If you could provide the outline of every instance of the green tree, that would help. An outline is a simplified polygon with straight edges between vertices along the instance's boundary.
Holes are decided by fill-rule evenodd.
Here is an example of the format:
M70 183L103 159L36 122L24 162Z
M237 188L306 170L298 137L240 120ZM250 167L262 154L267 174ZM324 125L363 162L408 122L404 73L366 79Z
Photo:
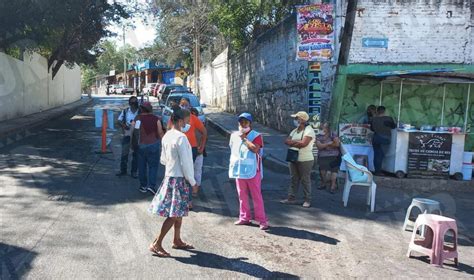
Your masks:
M215 53L220 52L225 47L225 43L216 26L210 20L209 15L214 7L210 1L200 0L184 0L180 1L162 0L156 0L152 11L157 15L159 22L157 27L158 35L153 46L144 50L145 52L157 60L173 64L180 62L184 62L189 68L194 60L192 56L196 54L196 48L199 47L198 52L209 50Z
M239 51L251 41L277 24L282 20L294 12L296 5L302 4L307 1L297 0L253 0L245 1L233 0L223 1L213 0L213 10L210 14L211 21L217 26L219 30L228 41L234 51Z
M124 7L116 3L105 0L19 0L15 1L0 1L0 50L8 52L17 52L21 53L25 50L37 51L48 59L48 67L52 72L53 79L63 64L83 63L88 64L94 63L96 56L101 52L95 46L100 39L112 35L105 27L130 15Z

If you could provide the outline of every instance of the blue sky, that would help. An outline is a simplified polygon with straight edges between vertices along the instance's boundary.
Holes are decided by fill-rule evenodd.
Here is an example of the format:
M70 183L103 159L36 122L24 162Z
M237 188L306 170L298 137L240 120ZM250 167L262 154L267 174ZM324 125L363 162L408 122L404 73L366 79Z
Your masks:
M147 14L146 24L142 17L135 16L135 17L129 19L127 23L132 25L135 27L127 27L125 32L126 36L125 43L131 45L137 48L141 48L152 43L156 36L156 27L157 21L151 15ZM118 35L115 37L109 39L116 42L118 47L123 47L122 32L122 26L118 25L113 25L108 29ZM134 0L142 3L146 5L147 0ZM128 0L120 0L116 2L126 3Z

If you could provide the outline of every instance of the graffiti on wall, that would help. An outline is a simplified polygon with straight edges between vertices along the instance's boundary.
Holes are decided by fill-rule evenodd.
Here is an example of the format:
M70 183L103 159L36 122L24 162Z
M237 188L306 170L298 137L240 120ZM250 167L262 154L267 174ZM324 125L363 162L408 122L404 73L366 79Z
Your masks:
M298 83L305 82L307 77L307 69L305 66L301 65L299 69L294 71L295 72L289 72L287 73L286 84Z

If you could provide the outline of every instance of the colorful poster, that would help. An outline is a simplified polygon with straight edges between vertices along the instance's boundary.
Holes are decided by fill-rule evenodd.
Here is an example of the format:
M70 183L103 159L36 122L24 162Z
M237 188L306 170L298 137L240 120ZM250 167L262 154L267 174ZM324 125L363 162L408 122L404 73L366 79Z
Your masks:
M450 163L452 142L452 134L436 133L413 132L409 134L408 161L408 168L407 177L416 178L449 178Z
M297 60L316 61L329 61L333 57L334 43L334 9L333 4L310 4L312 5L298 6L297 9Z

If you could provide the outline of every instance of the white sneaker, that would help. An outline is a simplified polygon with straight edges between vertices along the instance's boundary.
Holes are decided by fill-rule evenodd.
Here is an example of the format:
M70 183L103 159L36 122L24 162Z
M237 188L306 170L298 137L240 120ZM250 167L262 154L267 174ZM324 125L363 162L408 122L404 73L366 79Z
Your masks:
M302 206L305 208L310 208L311 207L311 203L309 202L307 202L305 201Z

